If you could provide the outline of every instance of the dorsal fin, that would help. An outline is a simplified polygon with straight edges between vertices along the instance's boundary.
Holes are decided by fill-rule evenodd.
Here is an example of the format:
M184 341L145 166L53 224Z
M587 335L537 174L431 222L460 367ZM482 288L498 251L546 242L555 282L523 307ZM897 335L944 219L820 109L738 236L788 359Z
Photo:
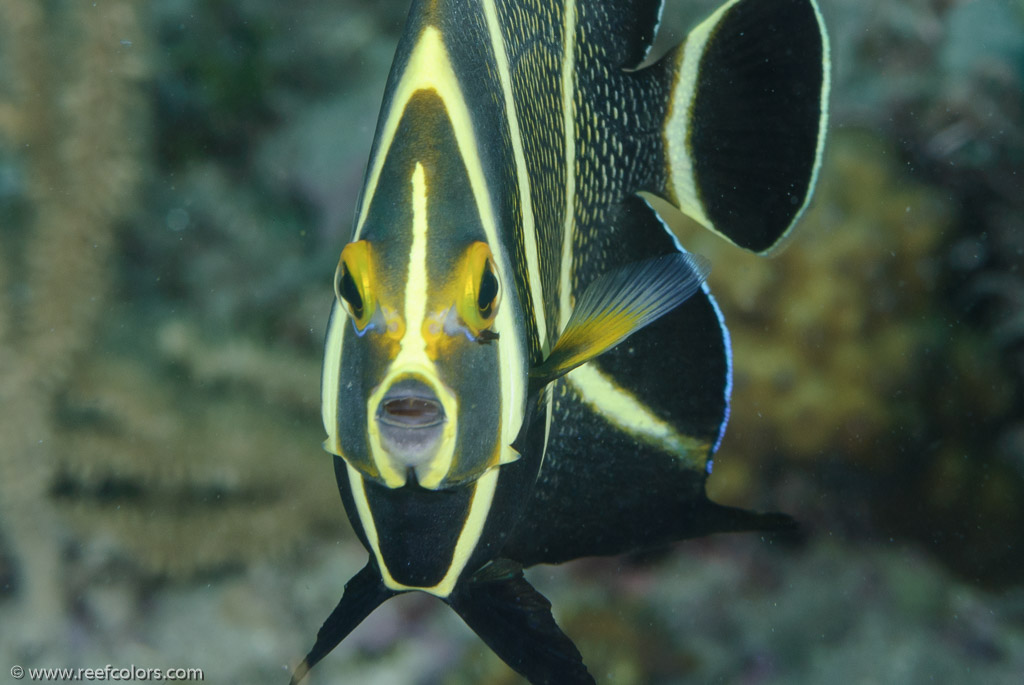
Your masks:
M730 0L690 33L685 43L668 54L660 65L674 71L665 126L667 184L661 194L693 219L738 245L756 252L767 252L783 240L809 203L820 165L827 118L830 76L829 44L815 0Z

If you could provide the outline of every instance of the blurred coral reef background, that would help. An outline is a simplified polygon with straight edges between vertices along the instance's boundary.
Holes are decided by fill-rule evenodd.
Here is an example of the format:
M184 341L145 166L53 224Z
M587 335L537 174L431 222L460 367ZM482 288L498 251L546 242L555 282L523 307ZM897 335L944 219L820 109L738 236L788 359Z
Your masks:
M388 68L407 8L407 1L170 0L159 2L0 2L0 667L202 667L209 683L283 683L365 556L344 519L329 460L320 449L319 366L334 266L348 233ZM736 366L732 420L708 487L718 501L792 512L804 525L799 541L728 535L622 559L588 560L530 571L602 683L1018 682L1024 670L1024 90L1024 3L1019 0L821 0L833 39L833 128L815 201L788 245L772 259L752 258L676 216L669 217L687 248L712 258L711 286L732 330ZM385 605L312 673L310 683L520 683L439 601L405 595ZM660 44L671 45L717 2L668 0Z

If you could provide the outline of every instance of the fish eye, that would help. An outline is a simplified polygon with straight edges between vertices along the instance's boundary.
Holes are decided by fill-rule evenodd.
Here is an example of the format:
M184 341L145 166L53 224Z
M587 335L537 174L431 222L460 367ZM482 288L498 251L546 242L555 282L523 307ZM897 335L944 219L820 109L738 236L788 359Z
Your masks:
M489 318L497 302L498 290L498 281L493 271L492 262L488 259L484 264L484 269L480 279L477 298L477 306L481 317L485 319Z
M369 243L365 240L351 243L343 249L335 277L335 294L353 321L358 332L364 332L374 313L375 305L371 284L371 251Z
M351 274L350 270L342 263L339 268L340 278L337 287L338 294L349 306L356 318L360 317L363 312L363 301L359 293Z
M480 337L482 332L490 327L495 319L500 298L500 286L491 252L485 242L474 242L467 250L463 265L462 277L464 281L463 296L457 304L459 317L475 337Z

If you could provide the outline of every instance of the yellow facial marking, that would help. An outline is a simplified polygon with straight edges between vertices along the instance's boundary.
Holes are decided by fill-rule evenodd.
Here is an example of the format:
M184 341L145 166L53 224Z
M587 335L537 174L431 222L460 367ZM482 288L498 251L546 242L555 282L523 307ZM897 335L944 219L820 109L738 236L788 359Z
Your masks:
M441 382L435 363L428 353L428 339L423 335L427 318L428 283L427 276L427 244L429 228L427 220L428 188L424 166L417 162L411 180L411 205L413 209L412 242L406 276L404 308L404 325L394 333L401 333L398 352L381 383L371 392L367 402L367 428L372 457L386 485L393 488L404 486L407 479L407 466L391 456L384 446L376 419L377 409L389 389L400 380L413 378L428 385L441 402L446 418L437 452L425 463L415 467L418 482L423 488L434 489L441 484L452 463L457 432L458 403L453 391Z
M412 202L413 212L412 241L405 284L405 316L407 323L406 333L401 340L402 351L407 358L419 360L421 356L425 356L426 342L422 336L422 325L426 314L427 294L429 287L427 272L427 235L429 227L427 220L427 186L423 164L417 163L412 178Z
M428 384L440 400L447 418L442 448L429 464L416 469L420 485L431 488L441 487L454 459L454 420L459 406L452 392L441 382L434 362L443 358L446 346L454 344L458 336L452 336L452 322L460 319L457 305L466 283L454 274L447 284L423 285L415 295L413 283L426 284L425 248L411 256L406 279L406 293L400 303L377 303L382 328L395 343L395 357L380 385L371 392L367 407L370 417L391 384L409 376ZM382 119L375 153L370 162L366 184L356 220L355 241L360 240L387 159L408 105L419 92L430 91L441 100L454 134L458 153L464 165L487 246L502 245L501 222L493 205L489 178L480 155L474 122L441 32L436 26L426 25L416 38L405 67L394 86ZM465 321L460 324L467 331L470 323L485 324L495 333L512 332L501 340L498 359L502 396L498 463L509 463L519 458L510 446L518 434L525 411L526 380L526 347L515 334L521 327L514 318L518 308L494 305L493 317L483 316L478 322ZM412 175L410 202L424 247L428 233L426 208L429 201L429 168L417 168ZM380 433L370 420L369 437L373 466L380 469L382 481L395 488L405 483L406 472L395 468L382 446ZM513 272L508 253L492 253L490 265L499 284L514 283ZM325 426L330 424L327 407L336 412L336 401L325 402ZM385 304L404 304L401 318ZM532 212L524 211L525 220L530 222L532 236ZM520 182L528 190L528 179L520 173ZM504 44L495 47L504 57ZM523 191L524 201L529 202L529 192ZM412 244L410 252L420 249ZM536 310L543 312L538 301Z
M336 272L335 283L335 293L354 323L360 334L364 332L376 313L376 297L373 285L372 252L369 244L365 241L359 241L349 244L343 249Z
M394 89L390 105L381 128L377 151L371 162L363 200L357 217L356 238L360 237L389 150L392 145L406 106L413 96L420 90L433 90L443 102L454 132L460 155L465 165L477 210L489 245L502 245L499 229L500 222L492 204L487 175L480 157L473 121L440 31L436 26L426 26L410 53L406 68ZM523 376L526 352L522 346L513 342L510 338L502 341L500 357L501 386L506 397L502 404L502 463L514 461L517 457L509 445L514 441L524 417L526 386ZM513 307L502 307L496 316L493 328L496 332L517 330ZM513 283L511 266L506 254L496 254L494 259L497 277L501 284ZM528 181L525 176L525 157L520 149L518 154L520 191L525 201L529 202ZM497 23L488 23L498 42L494 50L500 51L499 60L506 55ZM420 334L428 343L428 351L440 352L430 349L431 323L425 320L420 326ZM535 244L532 226L532 212L524 210L524 221L529 221L528 251ZM534 309L543 316L539 290L531 285L531 297L536 299ZM510 86L506 86L505 96L514 117ZM506 56L503 71L506 85L508 76ZM495 18L492 4L487 9L489 18ZM541 323L539 332L543 339L545 327ZM532 273L540 273L533 264ZM424 323L427 327L427 333L422 332Z
M456 304L459 319L466 325L473 336L479 338L482 332L492 326L496 318L501 295L501 291L490 249L485 243L475 242L467 250L458 277L462 279L462 289Z

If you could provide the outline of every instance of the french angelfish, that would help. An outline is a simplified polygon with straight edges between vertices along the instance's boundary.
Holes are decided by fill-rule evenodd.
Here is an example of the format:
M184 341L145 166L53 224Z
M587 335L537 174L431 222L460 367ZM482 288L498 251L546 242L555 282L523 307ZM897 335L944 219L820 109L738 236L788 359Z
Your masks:
M761 254L787 236L811 199L825 137L829 67L827 36L815 0L729 0L691 32L685 42L652 64L644 65L662 12L660 0L415 0L389 76L351 240L341 252L323 362L322 415L343 506L370 558L351 580L292 679L295 684L382 602L402 592L423 591L444 600L508 665L534 683L592 683L579 651L552 618L549 602L525 580L522 568L592 555L613 555L719 531L776 530L792 524L784 514L759 514L712 503L703 486L727 422L731 377L729 337L706 284L707 260L686 252L640 193L658 196L730 242Z

